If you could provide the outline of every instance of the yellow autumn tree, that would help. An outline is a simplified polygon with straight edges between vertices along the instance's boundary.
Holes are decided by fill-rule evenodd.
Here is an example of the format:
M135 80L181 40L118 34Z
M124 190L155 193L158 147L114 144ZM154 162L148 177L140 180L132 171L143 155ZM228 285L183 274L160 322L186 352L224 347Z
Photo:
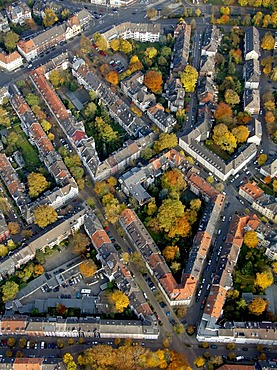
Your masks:
M167 262L173 261L179 253L179 247L177 246L168 246L163 250L162 254Z
M121 313L125 310L124 309L128 307L129 303L129 299L124 293L119 290L117 290L111 294L111 300L114 305L117 312Z
M205 359L203 357L199 356L194 360L194 365L195 363L196 367L203 367L205 363Z
M254 231L249 231L244 234L244 239L243 237L244 243L245 245L250 248L256 248L258 244L258 240L257 233Z
M263 271L265 272L258 273L256 274L255 285L259 286L262 290L264 290L273 284L274 280L273 276L271 271Z
M181 80L186 91L187 92L194 92L195 90L198 74L197 70L192 66L188 64L185 68L183 72L181 74Z
M254 297L253 301L248 304L248 306L247 306L250 313L255 315L258 316L262 314L266 309L268 303L263 298L259 297L255 298Z

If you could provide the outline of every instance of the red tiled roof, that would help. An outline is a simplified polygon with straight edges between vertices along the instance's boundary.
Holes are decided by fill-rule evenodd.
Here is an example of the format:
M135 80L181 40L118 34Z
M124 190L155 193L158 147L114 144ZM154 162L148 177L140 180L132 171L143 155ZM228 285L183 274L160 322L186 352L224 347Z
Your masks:
M246 365L230 364L225 364L223 365L218 369L223 370L254 370L255 368L255 366L253 365Z
M44 73L44 69L37 68L37 69L31 72L30 75L35 83L38 89L41 93L43 97L47 102L56 116L62 121L66 119L70 116L66 109L64 105L56 93L51 87L46 79L42 73Z
M124 210L121 214L121 215L124 219L125 224L128 225L132 223L134 221L136 221L136 217L133 212L132 210L127 208L127 209Z
M21 59L22 58L20 54L16 51L12 52L14 53L8 54L0 53L0 59L3 63L8 64L18 59Z
M189 182L196 187L203 193L207 195L211 198L212 198L218 195L219 193L219 191L212 186L205 180L200 176L194 173L193 172L189 178Z
M254 181L251 183L249 180L247 183L240 186L241 191L242 190L250 196L251 198L256 199L260 197L260 196L264 194L264 191L258 187L257 183Z
M81 141L82 139L86 138L86 135L84 131L78 130L77 132L76 130L72 137L72 140L77 143Z
M107 243L111 243L111 241L108 236L106 232L103 230L97 230L91 237L92 241L95 246L95 247L99 249L103 244Z
M224 305L227 292L226 291L223 287L219 286L212 286L212 287L208 296L207 299L204 312L209 315L217 319L221 316L222 310Z
M23 50L23 52L27 54L28 53L36 49L36 45L34 44L33 40L24 41L22 40L20 41L19 41L17 45Z

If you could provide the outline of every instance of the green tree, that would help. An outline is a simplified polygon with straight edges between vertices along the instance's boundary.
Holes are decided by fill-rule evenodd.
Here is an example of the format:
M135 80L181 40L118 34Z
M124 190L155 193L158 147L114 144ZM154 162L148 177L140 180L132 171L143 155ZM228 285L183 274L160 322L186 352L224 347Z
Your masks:
M39 100L38 96L31 93L29 93L26 97L26 99L25 97L27 103L32 107L33 106L39 105Z
M4 257L8 254L9 250L8 249L5 245L1 244L0 245L0 257Z
M5 198L1 198L0 196L0 210L3 212L5 216L10 212L11 208L10 203L9 205L9 201L8 203Z
M29 193L30 197L35 198L37 197L47 189L49 188L49 184L44 176L40 173L31 173L28 177L28 181Z
M181 324L176 324L173 329L174 329L174 332L179 335L183 333L184 331L184 326Z
M85 116L90 119L93 119L95 115L97 107L93 102L91 102L87 104L85 109L84 112Z
M195 198L197 199L192 199L190 202L190 208L194 210L199 211L201 207L202 202L201 201L199 198Z
M55 13L53 9L51 8L46 8L44 11L43 24L46 27L50 27L54 25L58 20L58 18Z
M167 46L163 46L160 52L160 55L166 58L169 58L170 57L172 52L171 48Z
M38 225L39 227L43 228L56 221L58 217L58 215L54 208L47 204L43 205L40 205L34 209L34 223Z
M4 34L3 40L5 47L9 53L15 50L16 48L16 46L19 40L19 36L14 32L12 31L8 31L8 32Z
M19 290L19 285L12 281L7 281L2 287L2 299L4 303L11 299L15 298L15 297Z
M65 8L64 8L61 13L61 16L63 20L64 20L68 19L71 13L69 9Z
M49 75L49 80L51 84L52 84L54 88L57 88L61 86L64 82L59 71L55 69L51 71Z
M267 159L267 155L265 154L261 154L258 158L258 165L261 166L266 163Z
M195 68L188 64L185 68L183 72L181 74L181 80L183 84L186 91L187 92L194 92L195 90L198 74L197 70Z

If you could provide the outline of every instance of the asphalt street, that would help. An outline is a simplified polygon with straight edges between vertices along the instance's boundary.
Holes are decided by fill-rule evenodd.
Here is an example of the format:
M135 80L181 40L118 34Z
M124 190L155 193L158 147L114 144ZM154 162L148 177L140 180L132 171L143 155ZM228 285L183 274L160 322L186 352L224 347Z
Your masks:
M173 318L178 324L180 322L172 308L168 306L164 309L158 304L156 298L141 274L136 264L131 263L130 268L135 277L137 283L146 294L153 308L163 323L160 327L161 335L159 341L145 341L153 350L161 347L163 340L170 335L171 339L171 348L183 353L192 361L197 355L201 355L208 350L198 347L199 343L195 340L195 336L190 337L185 333L179 336L174 333L173 328L169 320ZM188 311L187 320L189 324L197 325L200 319L202 302L208 293L208 287L211 283L211 272L215 271L218 260L219 247L225 243L223 239L227 234L230 217L236 212L243 212L249 204L240 202L238 195L238 187L246 176L245 172L241 172L238 178L231 183L229 182L225 189L227 196L226 202L230 203L225 209L224 213L225 217L224 221L220 221L217 226L221 231L214 241L216 245L209 270L205 265L203 276L205 281L202 285L199 301ZM92 11L102 12L103 17L99 20L94 19L91 27L83 33L87 36L92 36L95 32L104 31L112 25L134 19L133 9L137 10L135 17L136 23L145 22L153 23L145 17L145 4L136 4L124 9L119 9L118 13L113 13L111 9L97 5L84 3L85 7ZM198 69L201 55L201 40L206 18L199 18L195 20L197 26L194 36L191 56L193 66ZM71 40L65 45L58 45L50 52L32 62L33 69L67 50L78 49L80 40L80 35ZM190 108L188 114L188 118L180 134L184 135L193 128L197 119L197 103L196 94L191 94ZM6 73L0 70L0 87L12 81L27 78L27 74L30 70L25 62L24 67L12 73ZM114 226L109 224L110 229L116 240L123 250L127 252L134 247L127 240L122 238ZM276 145L270 140L264 128L262 142L265 152L276 151ZM81 196L85 199L93 196L104 219L103 208L91 188L86 187ZM224 345L218 345L218 349L208 349L211 355L219 354L223 355L229 352ZM75 4L68 0L64 0L63 5L69 9L76 10L82 6L79 2ZM162 19L158 21L164 26L169 27L176 25L177 19ZM211 14L211 5L197 5L205 15ZM256 346L247 346L249 351L247 356L254 358L257 354ZM255 10L237 7L232 7L232 12L253 12ZM262 75L261 92L265 91L268 87L267 82ZM88 345L76 345L72 347L72 351L78 351ZM249 167L251 175L257 174L255 167L252 163ZM39 350L39 354L44 356L48 355L48 350ZM239 345L235 351L236 354L241 352L244 345ZM58 355L60 351L51 350L51 355ZM38 354L33 350L27 350L29 355ZM6 348L0 347L0 354L4 354ZM274 354L268 353L268 358L273 358ZM159 2L159 6L163 6L167 2ZM207 177L208 173L203 170L203 174ZM186 7L193 5L185 2ZM170 317L165 313L170 311ZM268 12L263 9L264 13Z

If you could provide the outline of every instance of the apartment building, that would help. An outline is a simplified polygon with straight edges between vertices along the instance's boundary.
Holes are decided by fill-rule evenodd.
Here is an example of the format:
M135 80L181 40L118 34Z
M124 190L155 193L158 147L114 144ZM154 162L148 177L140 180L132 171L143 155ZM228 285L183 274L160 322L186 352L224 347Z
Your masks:
M28 7L26 3L22 2L17 2L19 3L11 3L13 4L7 6L6 10L7 14L8 17L11 22L16 24L23 25L27 19L32 19L31 9Z
M260 41L259 32L256 27L253 26L246 29L244 40L244 52L245 60L255 59L258 60L260 56Z
M105 38L109 41L116 38L131 39L142 42L158 42L162 33L161 25L158 23L141 23L123 22L111 28L102 34Z
M260 78L260 73L261 75L260 68L260 64L258 60L256 59L249 59L245 61L243 68L243 76L245 84L245 89L257 89L259 88Z
M5 241L10 235L10 232L7 225L4 215L2 211L0 211L0 241L1 243Z
M3 32L8 32L10 29L8 19L4 14L3 12L0 12L0 31Z
M10 335L15 334L28 336L45 337L62 337L67 338L72 337L97 338L122 338L145 339L158 339L159 333L157 326L153 323L149 321L133 320L121 320L111 319L104 320L92 317L86 317L80 318L72 317L65 319L59 317L37 318L36 317L32 318L25 316L15 315L11 317L7 316L1 318L0 323L1 335Z
M84 28L88 26L92 19L92 15L84 9L79 12L70 17L70 18L61 24L52 27L30 39L22 40L18 42L17 47L20 54L28 61L30 61L35 58L39 55L50 49L59 43L70 39L74 37L79 34Z
M164 107L160 104L156 104L156 105L152 107L147 109L147 114L150 119L157 125L160 130L167 133L172 132L177 122L176 118L172 115L168 113L166 113Z
M203 165L209 172L211 172L222 181L226 181L231 175L235 175L237 173L250 161L256 156L257 150L255 143L250 143L243 146L227 161L225 161L207 148L203 142L209 137L211 130L211 123L207 116L201 123L185 136L179 138L179 146L182 148L197 161Z
M37 250L41 250L44 251L46 247L52 248L56 245L60 244L63 240L67 239L69 235L73 235L83 225L85 216L89 212L85 206L81 206L80 210L76 210L72 213L67 215L62 219L59 219L56 223L49 226L45 229L36 237L32 238L27 246L17 249L13 255L5 257L0 264L0 279L6 278L5 276L14 274L16 270L26 263L34 258Z
M9 72L13 71L20 67L22 64L23 66L23 60L20 54L16 51L12 52L14 53L7 54L3 52L0 52L0 67Z
M243 241L243 236L246 231L254 231L259 229L260 221L258 217L254 214L242 216L235 214L232 219L228 232L225 245L224 244L217 270L214 275L212 286L206 302L202 318L198 328L197 339L201 341L216 342L258 343L273 343L271 334L269 334L267 339L263 341L263 337L262 330L259 335L257 330L252 330L255 328L251 322L243 323L225 323L223 327L218 324L218 320L220 319L225 301L227 292L233 286L232 275L233 270L236 265L237 261ZM256 323L256 329L262 328L263 324ZM267 322L268 329L272 328L272 323ZM250 331L245 330L249 325Z
M176 27L174 31L174 45L172 53L172 56L170 64L170 70L171 74L177 74L182 71L183 71L188 61L190 48L191 29L190 25L183 21L179 23Z
M217 49L221 42L222 36L221 32L217 26L213 25L206 28L203 37L201 53L201 55L208 56L215 56Z
M257 183L254 181L252 182L248 181L248 182L244 184L239 187L239 194L252 204L253 202L264 194L264 191L260 188L259 188Z

